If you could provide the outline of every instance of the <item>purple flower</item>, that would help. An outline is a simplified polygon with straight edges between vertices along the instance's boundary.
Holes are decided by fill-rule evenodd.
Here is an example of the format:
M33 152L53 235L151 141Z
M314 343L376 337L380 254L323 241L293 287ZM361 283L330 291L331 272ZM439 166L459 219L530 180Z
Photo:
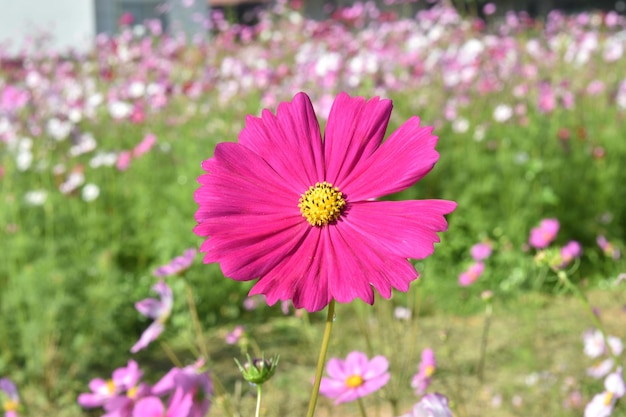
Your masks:
M151 288L160 295L160 300L149 298L140 301L135 304L136 309L143 315L153 319L154 320L147 329L143 332L138 341L130 350L133 354L145 348L161 334L164 329L164 324L169 317L173 306L173 297L171 289L165 282L161 280Z
M411 412L403 415L400 417L454 417L449 407L447 398L441 394L437 393L428 393L419 402L415 404Z
M533 247L538 249L542 249L548 246L555 238L560 226L558 220L554 219L543 219L540 224L539 227L531 229L529 240L529 244Z
M164 277L178 274L186 270L190 267L193 262L194 258L196 254L196 250L192 248L185 250L183 255L175 258L169 263L156 269L153 273L154 276L159 277Z
M436 367L436 361L434 351L429 348L425 348L422 352L420 365L419 363L418 373L413 376L411 383L411 387L414 388L416 395L420 396L424 394L430 384L432 375L434 374Z
M18 415L17 411L20 407L20 400L17 388L11 380L7 378L0 378L0 403L4 412L4 417L17 417Z
M322 395L335 399L335 404L353 401L376 391L384 386L388 381L390 377L388 370L389 364L387 359L383 356L376 356L370 361L363 352L353 351L347 355L346 359L333 358L328 361L326 368L329 377L325 377L321 378L320 392Z
M78 398L78 404L85 408L93 408L102 407L108 412L106 417L121 416L130 416L130 411L135 400L139 399L148 394L150 388L145 384L140 384L139 382L143 374L135 361L129 360L127 366L116 369L113 373L111 379L107 380L96 378L89 382L89 387L92 392L80 394Z
M461 274L460 275L458 281L460 286L468 286L474 283L480 276L484 270L484 264L481 262L477 262L471 265L470 265L468 269Z
M476 262L480 262L490 257L492 250L491 244L487 242L481 242L473 245L470 251L472 257Z
M178 404L187 404L182 397L187 397L191 398L191 403L188 414L183 415L186 417L203 417L207 414L210 407L210 398L213 393L213 388L212 381L209 374L205 369L205 361L200 359L193 364L182 368L173 368L159 381L152 387L152 394L159 396L168 394L172 394L170 401L170 407L175 398Z

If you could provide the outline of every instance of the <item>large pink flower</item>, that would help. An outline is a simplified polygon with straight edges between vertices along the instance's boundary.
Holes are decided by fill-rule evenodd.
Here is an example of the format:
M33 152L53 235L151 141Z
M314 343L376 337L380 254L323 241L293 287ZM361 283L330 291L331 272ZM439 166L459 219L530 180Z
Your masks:
M199 177L200 187L194 195L199 207L194 218L200 223L193 229L196 234L208 237L199 250L206 252L204 263L219 262L225 276L242 281L260 278L249 294L265 294L270 305L280 300L292 300L295 307L315 311L322 310L333 298L340 302L349 302L358 297L370 304L374 302L374 287L384 298L390 298L393 288L406 292L418 274L407 258L422 259L432 254L439 232L448 229L444 215L453 211L457 203L441 200L401 201L376 201L380 197L406 189L417 182L432 169L439 156L435 149L437 138L430 127L421 127L419 117L412 117L382 143L393 106L391 101L374 98L370 100L341 93L333 102L323 140L310 98L299 92L290 103L280 103L275 115L265 109L260 118L249 115L236 143L218 143L213 157L201 165L207 173Z

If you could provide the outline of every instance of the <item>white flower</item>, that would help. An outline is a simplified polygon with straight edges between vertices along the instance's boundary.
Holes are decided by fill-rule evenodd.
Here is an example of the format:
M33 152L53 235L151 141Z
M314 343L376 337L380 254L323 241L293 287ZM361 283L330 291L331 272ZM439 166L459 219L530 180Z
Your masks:
M457 133L464 133L468 131L469 127L469 122L467 119L463 118L458 118L453 122L452 127L453 131Z
M47 192L44 190L35 190L27 192L24 196L24 200L28 205L35 206L40 206L44 204L47 198Z
M494 110L493 116L496 121L501 123L505 122L511 118L513 114L513 110L510 106L503 104L499 104Z
M83 187L82 192L82 199L87 202L89 202L93 201L98 198L99 194L100 194L100 190L98 186L92 183L88 183Z

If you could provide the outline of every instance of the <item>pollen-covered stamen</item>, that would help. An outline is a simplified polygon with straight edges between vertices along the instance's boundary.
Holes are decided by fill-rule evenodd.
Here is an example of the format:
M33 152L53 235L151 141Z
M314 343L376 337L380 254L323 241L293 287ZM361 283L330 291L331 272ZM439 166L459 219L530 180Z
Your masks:
M347 387L354 388L361 386L364 382L363 378L359 375L352 375L347 378L345 382Z
M302 214L312 226L323 226L338 219L346 205L345 199L337 187L334 187L329 183L325 181L321 183L317 183L309 188L305 193L301 195L298 206Z

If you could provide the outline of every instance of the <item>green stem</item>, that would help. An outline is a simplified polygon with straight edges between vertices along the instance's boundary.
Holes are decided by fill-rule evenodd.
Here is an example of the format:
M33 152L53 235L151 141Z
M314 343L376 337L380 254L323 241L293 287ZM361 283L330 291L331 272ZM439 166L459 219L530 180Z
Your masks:
M367 414L362 400L360 396L358 399L357 397L357 402L359 409L361 417L367 417Z
M602 323L599 319L594 312L592 307L584 294L575 284L570 281L566 272L561 270L556 273L561 281L578 297L585 307L585 309L589 315L596 328L601 332L608 355L614 360L614 363L617 363L617 358L612 349L608 341L608 337Z
M319 355L318 360L314 384L310 399L307 415L307 417L313 417L315 412L316 403L318 398L322 375L324 369L329 342L334 319L335 300L333 298L328 305L328 310L325 329L323 337L322 344Z
M257 384L257 399L256 408L255 417L260 417L261 400L262 396L262 384Z
M492 305L488 300L487 304L485 314L483 329L481 341L480 357L478 367L478 372L477 372L479 380L482 383L484 379L484 369L486 356L486 352L491 319L492 313Z

